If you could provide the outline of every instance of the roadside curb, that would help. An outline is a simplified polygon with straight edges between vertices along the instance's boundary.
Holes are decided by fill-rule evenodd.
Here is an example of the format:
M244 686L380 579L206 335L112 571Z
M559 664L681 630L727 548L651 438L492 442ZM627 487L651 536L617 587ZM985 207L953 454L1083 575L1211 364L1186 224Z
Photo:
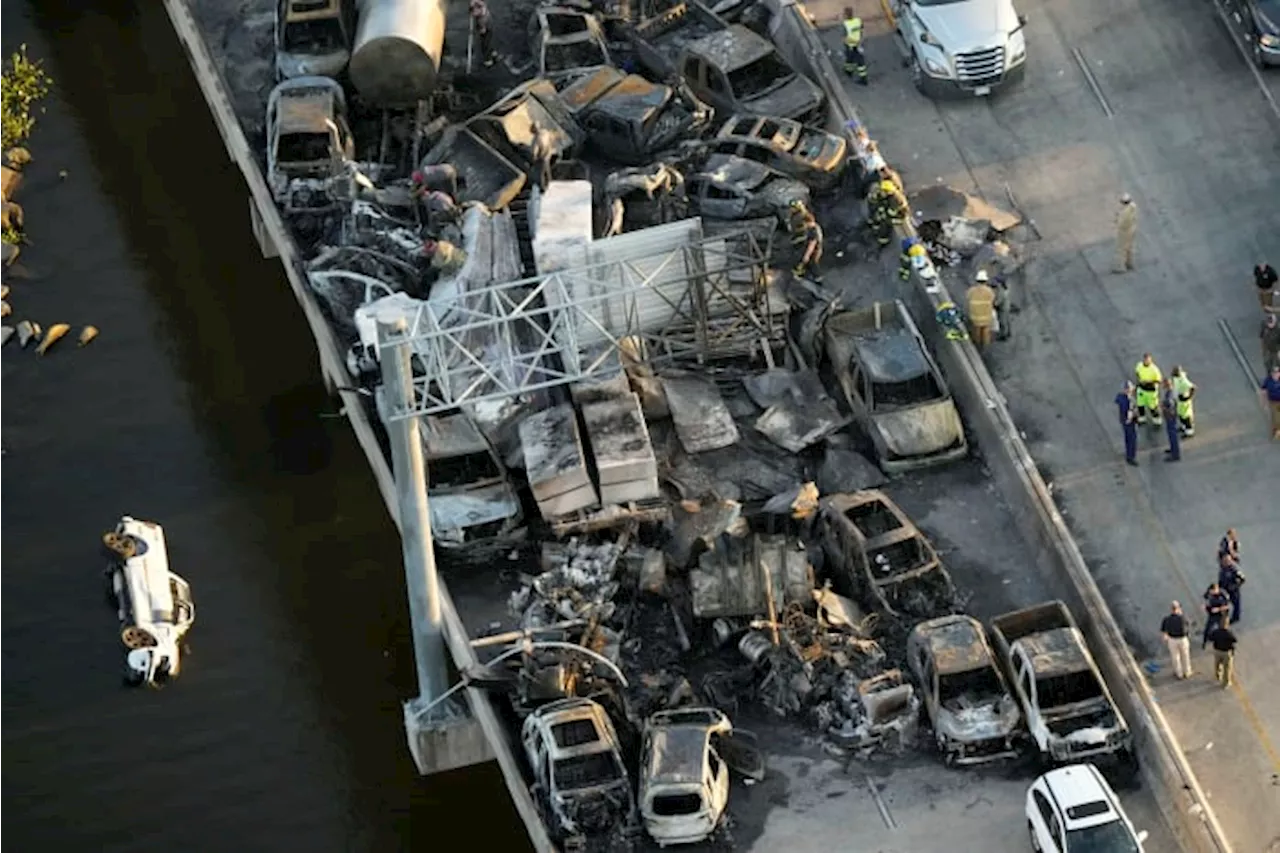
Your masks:
M1034 551L1036 564L1080 618L1080 626L1101 669L1133 731L1142 773L1184 849L1198 853L1231 853L1232 848L1206 796L1172 732L1139 665L1128 648L1122 632L1094 580L997 387L972 342L946 340L937 323L921 320L919 325L937 355L991 473L1004 493L1026 497L1010 506L1021 534ZM802 6L791 0L775 0L777 8L772 27L776 46L795 67L810 74L826 94L841 125L858 117L839 74ZM940 304L953 300L937 277L928 282L913 274L914 289L903 297L918 316L933 317ZM899 237L915 236L913 226L899 228Z

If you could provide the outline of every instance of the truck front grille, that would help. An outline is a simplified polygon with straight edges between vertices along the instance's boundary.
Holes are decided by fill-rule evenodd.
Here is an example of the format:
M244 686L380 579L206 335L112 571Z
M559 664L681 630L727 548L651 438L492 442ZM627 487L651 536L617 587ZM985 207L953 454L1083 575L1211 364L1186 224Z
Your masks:
M1004 47L998 47L978 51L956 54L955 59L957 80L965 87L977 87L999 83L1003 76L1004 68Z

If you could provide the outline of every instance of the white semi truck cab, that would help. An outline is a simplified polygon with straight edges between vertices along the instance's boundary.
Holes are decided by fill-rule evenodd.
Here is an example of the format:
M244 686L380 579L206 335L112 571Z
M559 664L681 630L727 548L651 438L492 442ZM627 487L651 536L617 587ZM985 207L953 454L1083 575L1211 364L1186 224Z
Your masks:
M960 96L986 96L1017 82L1025 75L1027 51L1024 29L1026 18L1015 10L1012 0L892 0L898 44L918 90L931 97Z
M125 679L129 685L159 686L179 673L181 641L194 622L195 614L189 583L169 570L164 533L159 524L124 516L114 529L103 534L103 542L112 558L107 571L109 590L121 624L121 640L127 649Z

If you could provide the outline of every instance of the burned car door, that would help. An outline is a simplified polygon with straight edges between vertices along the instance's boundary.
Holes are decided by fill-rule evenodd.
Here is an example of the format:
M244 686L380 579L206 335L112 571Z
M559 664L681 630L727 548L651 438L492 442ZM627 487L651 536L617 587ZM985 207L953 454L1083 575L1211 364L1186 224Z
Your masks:
M764 779L766 771L763 753L758 745L758 741L754 733L735 728L732 732L714 734L711 739L711 745L730 771L739 776L759 781Z

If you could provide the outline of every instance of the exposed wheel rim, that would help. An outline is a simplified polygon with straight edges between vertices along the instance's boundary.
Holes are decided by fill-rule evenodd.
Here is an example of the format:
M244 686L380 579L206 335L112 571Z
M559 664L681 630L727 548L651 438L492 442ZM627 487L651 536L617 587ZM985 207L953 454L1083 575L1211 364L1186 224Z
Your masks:
M149 631L137 626L129 626L123 629L121 636L123 644L130 649L141 649L155 646L157 644L155 638L151 635Z

